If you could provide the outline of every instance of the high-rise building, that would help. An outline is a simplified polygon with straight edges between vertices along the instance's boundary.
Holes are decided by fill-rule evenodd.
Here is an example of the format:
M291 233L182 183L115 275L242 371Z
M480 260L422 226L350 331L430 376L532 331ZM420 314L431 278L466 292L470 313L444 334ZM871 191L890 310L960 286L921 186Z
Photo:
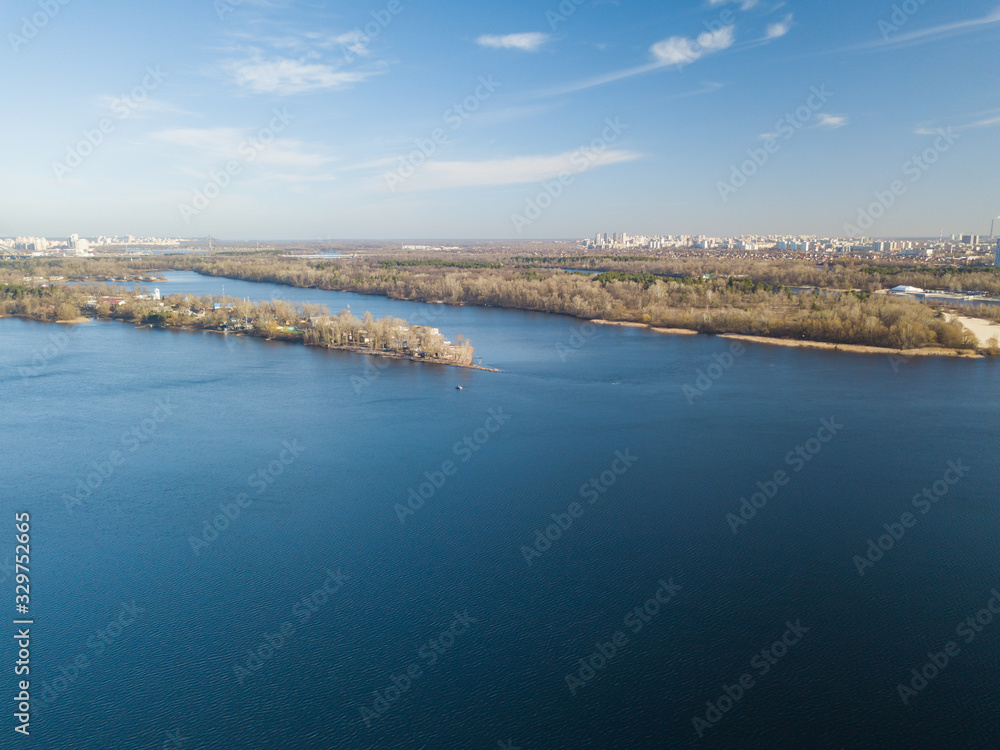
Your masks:
M1000 268L1000 240L998 240L995 250L995 266Z

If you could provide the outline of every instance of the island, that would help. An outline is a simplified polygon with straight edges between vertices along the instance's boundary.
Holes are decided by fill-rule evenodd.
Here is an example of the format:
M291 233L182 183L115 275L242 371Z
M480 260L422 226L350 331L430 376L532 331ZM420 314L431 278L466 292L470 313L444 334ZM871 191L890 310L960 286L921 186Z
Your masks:
M359 318L345 310L334 315L323 305L289 303L284 301L254 302L228 297L204 297L182 294L161 297L158 292L148 293L101 285L72 286L49 283L36 285L0 283L0 317L14 316L57 323L72 324L94 319L128 322L143 327L209 331L291 342L376 356L499 372L495 369L476 364L471 342L459 334L454 342L446 340L438 328L411 324L405 320L389 316L376 320L369 311Z
M1000 268L964 261L874 257L871 253L843 255L774 252L738 254L693 248L613 251L554 241L548 244L467 243L462 249L400 248L379 244L288 243L283 248L260 251L232 248L224 252L82 258L26 259L0 265L0 281L38 284L41 280L158 277L171 271L192 271L209 276L387 297L405 301L504 308L560 314L595 322L643 327L662 334L696 333L744 337L755 342L859 352L978 357L999 355ZM326 333L314 315L288 315L283 317L285 332L250 326L259 336L302 335L303 341L343 347L357 346L359 340ZM249 325L238 313L215 327ZM923 296L896 291L908 287L940 290ZM461 360L456 350L436 359ZM373 348L386 351L383 335ZM171 314L171 325L189 325ZM319 326L307 336L303 328Z

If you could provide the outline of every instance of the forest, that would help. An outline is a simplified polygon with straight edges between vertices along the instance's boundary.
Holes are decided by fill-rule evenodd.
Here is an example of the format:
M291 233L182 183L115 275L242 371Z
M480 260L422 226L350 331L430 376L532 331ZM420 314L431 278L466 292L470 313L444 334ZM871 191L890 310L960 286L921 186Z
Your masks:
M467 257L425 259L434 263L404 264L377 254L323 261L249 253L211 256L182 255L150 257L131 262L71 259L28 264L19 270L43 277L57 272L69 278L147 274L171 270L190 270L209 275L386 296L397 299L512 308L565 314L581 318L643 323L658 327L687 329L708 333L730 333L902 349L929 347L969 350L979 348L974 335L927 304L874 292L899 283L913 283L934 276L938 289L959 278L965 285L999 277L990 270L936 274L936 269L876 269L850 263L823 270L805 263L714 258L621 260L593 258L562 263L595 266L596 274L572 273L549 266L546 258L534 266L521 258L508 257L506 263L479 263L470 268ZM795 293L789 286L812 286L847 290Z
M296 341L309 345L468 366L473 364L474 352L471 342L458 335L453 345L436 329L409 323L405 320L391 317L376 319L367 311L361 319L344 310L333 316L324 305L294 304L278 300L255 303L233 298L174 295L161 300L106 284L33 286L13 283L0 283L0 317L13 316L53 322L74 322L89 317L127 322L142 326L228 332L277 340Z

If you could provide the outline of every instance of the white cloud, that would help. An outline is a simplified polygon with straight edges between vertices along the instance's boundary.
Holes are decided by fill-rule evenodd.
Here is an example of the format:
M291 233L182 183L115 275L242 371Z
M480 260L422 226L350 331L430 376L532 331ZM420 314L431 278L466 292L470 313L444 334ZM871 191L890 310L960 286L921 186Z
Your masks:
M651 46L651 51L655 58L663 65L684 65L689 64L708 54L729 48L734 43L734 26L727 26L715 31L703 33L695 39L674 36L659 42Z
M340 71L329 65L318 63L311 63L285 58L266 59L255 58L245 61L228 63L227 68L237 83L255 93L289 95L321 90L343 88L365 80L371 76L372 72L352 71Z
M275 138L266 145L254 140L255 132L243 129L227 127L210 128L193 128L171 129L155 132L150 136L156 141L188 151L197 152L201 162L207 161L220 162L228 160L247 161L247 153L254 152L253 163L287 169L315 169L336 159L310 149L297 139Z
M821 113L817 115L817 123L815 127L833 130L841 128L848 124L849 118L845 115L836 115Z
M580 150L547 156L531 156L479 161L428 161L402 189L424 190L481 186L510 185L537 182L556 177L563 172L577 174L596 167L632 161L642 157L634 151L609 149L601 153Z
M1000 7L983 17L950 23L928 28L897 36L891 36L887 40L883 39L860 46L859 49L870 48L885 48L906 45L920 44L934 41L943 38L975 32L981 27L1000 23Z
M144 118L158 113L201 116L196 113L185 110L165 101L149 98L141 100L133 99L127 95L123 97L119 96L104 95L97 98L101 108L111 110L112 114L121 119L135 119Z
M789 14L781 21L768 25L766 35L766 39L775 39L785 36L790 30L792 25L793 15Z
M214 128L192 128L174 129L159 131L152 134L152 138L160 142L181 147L186 149L200 151L215 157L227 158L237 151L238 144L245 136L245 131L236 128L216 127Z
M550 38L549 34L538 32L529 32L504 35L483 35L478 38L477 43L482 46L499 49L517 49L529 52L534 52L541 48Z
M946 123L926 123L915 128L914 133L921 135L940 135L942 130L965 131L974 129L994 127L1000 125L1000 110L990 110L950 117Z
M750 10L758 4L758 0L709 0L709 5L713 7L725 4L730 2L734 2L738 3L740 10L745 11Z

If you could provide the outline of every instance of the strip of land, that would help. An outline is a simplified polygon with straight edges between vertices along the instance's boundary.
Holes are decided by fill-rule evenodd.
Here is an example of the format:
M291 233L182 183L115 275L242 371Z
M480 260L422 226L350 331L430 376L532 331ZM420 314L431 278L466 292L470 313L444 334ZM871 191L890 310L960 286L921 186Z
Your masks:
M883 347L849 344L835 344L824 342L784 339L780 338L733 334L718 334L722 338L740 340L755 343L797 348L806 348L830 350L869 354L894 355L902 357L923 356L945 356L965 358L980 358L984 356L973 350L963 350L947 349L936 347L926 347L914 349L892 349Z
M368 355L493 371L474 362L474 350L469 341L458 335L455 343L446 339L437 328L411 324L402 319L389 317L376 320L369 312L359 319L346 310L334 315L324 306L307 304L293 305L279 300L255 303L227 297L197 297L190 295L174 295L163 298L157 293L151 295L135 291L94 286L0 284L0 317L12 316L63 324L75 324L94 319L116 320L144 327L207 331L285 341Z
M723 257L664 258L592 255L521 255L496 248L446 257L414 257L393 249L358 253L336 258L243 252L214 255L172 255L125 261L116 259L27 261L8 271L0 264L0 281L35 283L37 279L121 278L183 269L213 276L333 291L380 295L397 300L515 309L568 315L600 324L626 325L674 334L731 334L785 342L814 342L829 350L925 351L935 356L954 356L959 352L1000 354L987 332L947 315L950 306L884 293L898 283L917 283L942 289L964 288L971 299L1000 290L1000 270L987 267L911 267L903 265L869 266L858 260L845 260L818 266L807 262ZM961 311L965 317L1000 318L1000 307L984 304ZM593 270L589 273L573 273L566 269Z

